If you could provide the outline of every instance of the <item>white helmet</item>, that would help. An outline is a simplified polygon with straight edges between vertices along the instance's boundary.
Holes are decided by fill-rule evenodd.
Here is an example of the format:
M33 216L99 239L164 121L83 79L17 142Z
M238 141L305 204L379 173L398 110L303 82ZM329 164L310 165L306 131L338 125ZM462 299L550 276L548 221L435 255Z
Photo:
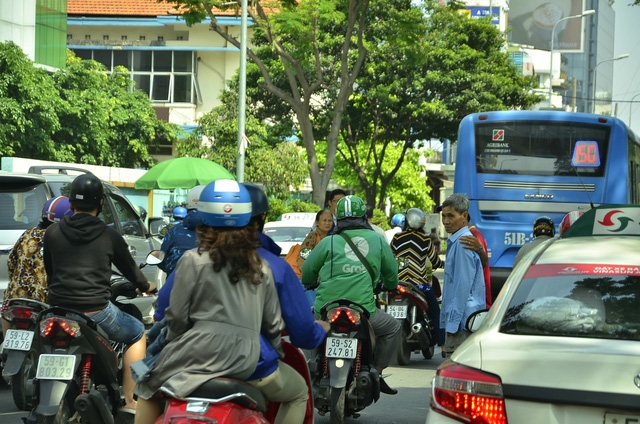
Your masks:
M417 208L410 208L405 212L407 226L412 229L419 230L423 228L425 224L426 219L425 215L423 211Z
M197 209L198 203L200 199L201 194L206 185L199 185L194 187L188 192L186 202L186 206L187 210Z

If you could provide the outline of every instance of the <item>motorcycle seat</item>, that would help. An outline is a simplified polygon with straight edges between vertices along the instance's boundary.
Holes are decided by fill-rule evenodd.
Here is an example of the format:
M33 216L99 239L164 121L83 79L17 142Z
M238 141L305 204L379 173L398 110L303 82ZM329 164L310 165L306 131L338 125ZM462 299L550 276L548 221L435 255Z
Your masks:
M219 377L207 381L190 394L187 398L194 398L217 399L223 398L228 396L237 395L237 396L229 399L228 401L235 403L243 407L255 410L262 412L266 412L266 401L261 391L255 387L247 383L237 380Z

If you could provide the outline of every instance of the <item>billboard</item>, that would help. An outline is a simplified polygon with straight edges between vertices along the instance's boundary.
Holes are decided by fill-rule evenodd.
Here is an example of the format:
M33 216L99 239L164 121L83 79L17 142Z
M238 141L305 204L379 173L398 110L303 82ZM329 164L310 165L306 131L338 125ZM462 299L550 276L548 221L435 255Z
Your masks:
M536 49L545 50L550 50L553 38L553 51L574 52L583 52L583 39L585 20L590 17L563 19L571 16L580 15L584 10L584 0L556 0L552 2L541 0L511 0L509 4L510 9L509 13L508 26L512 28L508 35L508 41L515 43L530 46Z

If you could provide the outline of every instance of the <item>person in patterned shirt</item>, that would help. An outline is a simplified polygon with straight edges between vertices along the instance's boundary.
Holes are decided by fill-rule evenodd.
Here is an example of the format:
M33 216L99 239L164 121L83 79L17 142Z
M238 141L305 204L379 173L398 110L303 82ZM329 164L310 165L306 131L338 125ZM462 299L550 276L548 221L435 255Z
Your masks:
M2 315L6 311L8 300L16 298L25 298L39 301L44 303L48 303L47 288L47 277L42 256L43 238L46 230L52 223L60 221L64 216L73 215L68 198L63 195L47 200L42 211L42 218L38 226L26 230L17 241L9 254L7 264L9 281L1 308ZM3 336L10 327L10 323L2 317L2 324Z
M437 345L441 348L443 358L446 354L444 349L445 333L440 327L440 310L436 295L432 286L432 270L443 267L443 263L439 257L429 235L423 229L426 219L424 212L417 208L409 208L405 215L405 228L400 232L394 235L390 244L393 254L399 262L399 280L412 283L424 293L429 307L428 314L436 330Z

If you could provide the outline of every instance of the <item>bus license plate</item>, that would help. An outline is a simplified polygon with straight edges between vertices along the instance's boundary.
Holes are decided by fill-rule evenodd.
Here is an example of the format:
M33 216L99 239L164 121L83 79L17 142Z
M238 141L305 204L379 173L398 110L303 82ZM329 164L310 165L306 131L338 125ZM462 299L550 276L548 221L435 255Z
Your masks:
M640 423L640 415L615 414L609 413L605 413L605 419L604 424L610 424L633 423Z
M397 306L389 305L387 306L387 310L386 312L394 318L399 319L405 319L407 316L407 306L405 305Z
M327 337L326 342L326 348L325 353L326 357L331 358L335 358L352 359L356 357L358 340L354 338Z
M75 366L75 361L76 357L72 355L41 354L39 357L36 379L70 380L73 378Z
M30 350L34 334L34 332L25 330L20 330L11 329L7 330L5 339L3 345L3 349L11 349L15 350L28 351Z

